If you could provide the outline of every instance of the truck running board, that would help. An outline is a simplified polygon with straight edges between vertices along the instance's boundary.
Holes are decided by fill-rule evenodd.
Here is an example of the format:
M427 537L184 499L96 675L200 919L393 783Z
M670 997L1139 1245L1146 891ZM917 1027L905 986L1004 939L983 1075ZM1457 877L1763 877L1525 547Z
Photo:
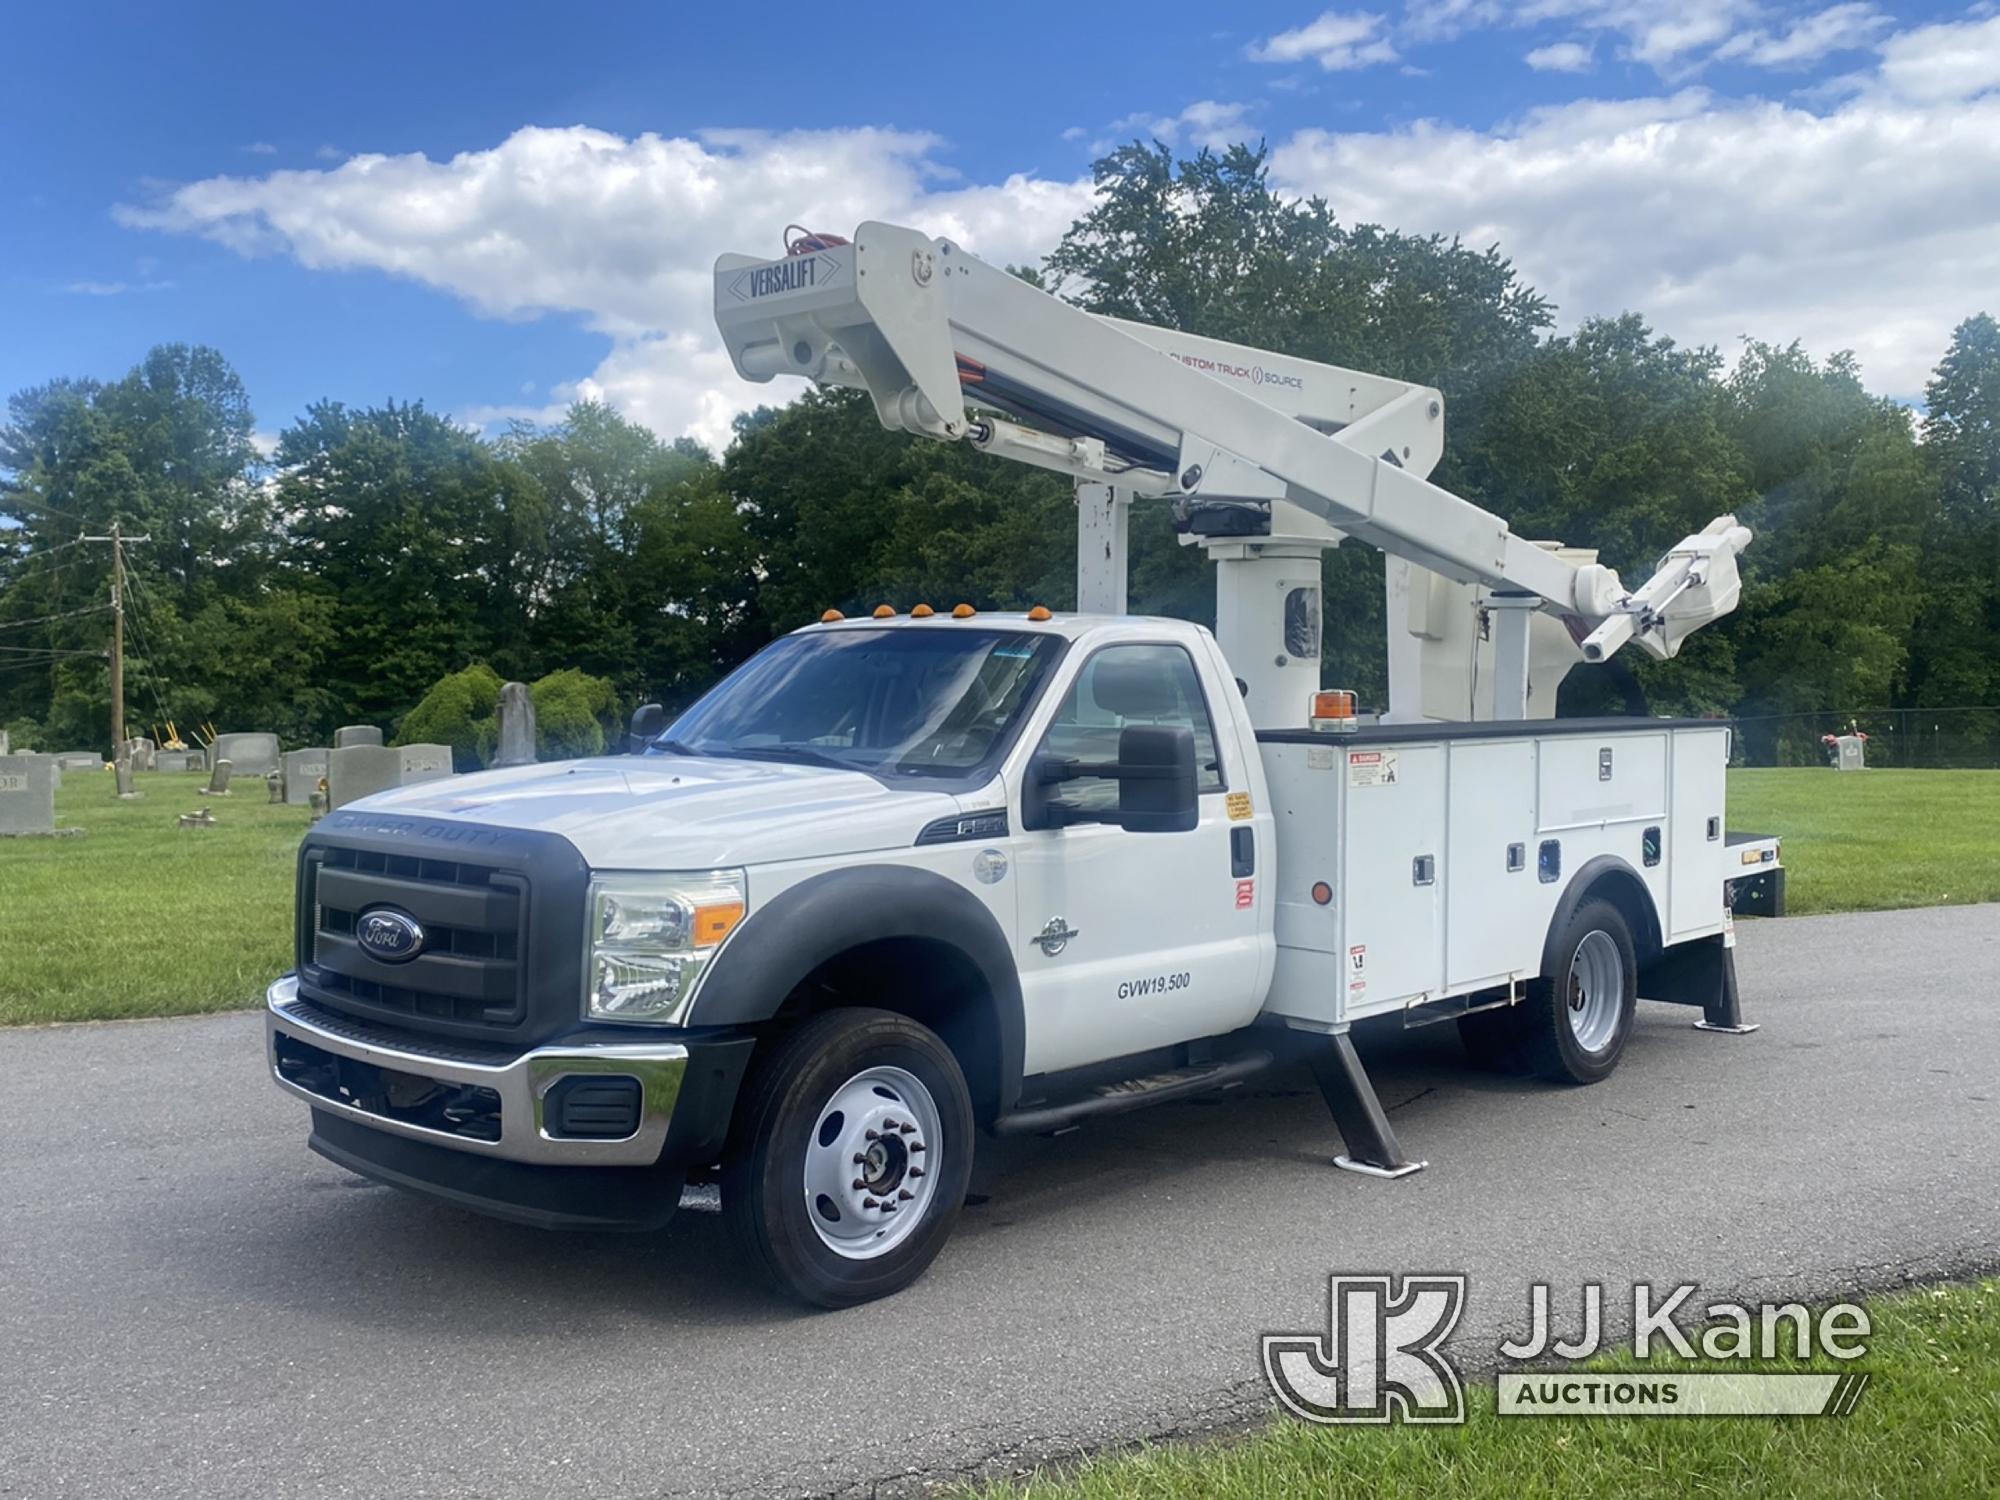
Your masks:
M993 1129L999 1135L1051 1133L1090 1118L1119 1114L1145 1106L1237 1084L1270 1066L1274 1057L1269 1051L1253 1051L1219 1062L1190 1066L1105 1086L1080 1099L1013 1112L996 1120Z

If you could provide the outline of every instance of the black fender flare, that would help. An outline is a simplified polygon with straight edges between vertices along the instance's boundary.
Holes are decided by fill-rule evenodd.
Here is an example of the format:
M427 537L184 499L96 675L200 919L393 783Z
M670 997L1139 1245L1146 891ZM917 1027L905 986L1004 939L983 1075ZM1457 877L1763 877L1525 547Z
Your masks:
M1011 1108L1019 1097L1025 1053L1025 1011L1020 979L1009 939L986 906L962 885L931 871L877 863L844 868L807 878L750 913L704 974L685 1023L691 1027L744 1026L769 1020L802 980L826 962L864 944L895 939L919 939L956 949L981 976L990 999L998 1048L995 1113Z
M1554 909L1544 943L1541 972L1543 978L1553 978L1558 965L1557 940L1585 901L1608 883L1616 889L1619 905L1634 907L1642 919L1633 926L1632 936L1639 963L1643 966L1662 949L1663 929L1652 893L1636 870L1625 860L1614 855L1599 855L1585 862L1570 879Z

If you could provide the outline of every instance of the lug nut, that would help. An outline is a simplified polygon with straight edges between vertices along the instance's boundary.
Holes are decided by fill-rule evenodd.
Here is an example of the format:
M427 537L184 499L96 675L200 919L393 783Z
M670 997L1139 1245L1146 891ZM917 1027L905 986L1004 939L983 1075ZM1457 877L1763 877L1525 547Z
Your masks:
M915 1195L907 1189L900 1189L898 1193L898 1201L912 1201Z
M899 1128L899 1123L893 1118L885 1118L882 1123L886 1130L895 1130Z
M911 1178L920 1178L925 1175L922 1167L913 1166L909 1168L907 1175Z
M865 1130L865 1139L872 1142L881 1139L880 1133L872 1129Z
M865 1165L867 1159L864 1153L856 1153L852 1158L852 1163L858 1166Z
M864 1209L872 1209L884 1206L872 1197L864 1197L863 1202Z
M926 1148L921 1142L912 1142L908 1149L912 1154L916 1154L924 1152Z
M903 1135L913 1134L916 1128L913 1123L903 1122L898 1128Z
M865 1179L855 1178L851 1185L853 1190L858 1191L866 1191Z

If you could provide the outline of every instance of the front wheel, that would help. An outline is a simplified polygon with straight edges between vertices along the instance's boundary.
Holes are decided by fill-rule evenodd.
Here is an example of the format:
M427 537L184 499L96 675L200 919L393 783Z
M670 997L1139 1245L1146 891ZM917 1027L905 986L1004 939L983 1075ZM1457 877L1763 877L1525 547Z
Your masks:
M780 1039L748 1080L722 1174L722 1209L737 1243L779 1289L822 1307L843 1307L892 1294L913 1282L940 1252L962 1207L970 1174L974 1127L969 1092L956 1059L935 1033L901 1015L874 1009L840 1009L811 1018Z

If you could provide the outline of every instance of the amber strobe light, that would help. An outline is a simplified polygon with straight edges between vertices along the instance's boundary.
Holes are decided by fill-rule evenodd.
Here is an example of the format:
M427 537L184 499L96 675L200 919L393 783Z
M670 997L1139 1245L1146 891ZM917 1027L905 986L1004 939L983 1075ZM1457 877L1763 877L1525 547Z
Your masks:
M1310 723L1313 730L1327 732L1346 732L1356 729L1356 697L1352 690L1332 689L1315 692L1311 697L1309 711Z

